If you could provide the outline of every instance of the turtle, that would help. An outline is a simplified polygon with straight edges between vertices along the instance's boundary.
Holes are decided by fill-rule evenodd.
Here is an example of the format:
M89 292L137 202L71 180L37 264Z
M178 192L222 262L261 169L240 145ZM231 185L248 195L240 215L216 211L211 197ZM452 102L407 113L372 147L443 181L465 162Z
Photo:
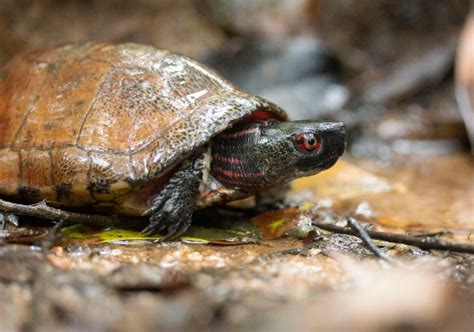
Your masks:
M295 178L312 175L331 167L345 151L345 128L341 122L289 121L285 112L278 106L260 97L243 92L211 69L185 56L149 46L129 43L119 45L89 42L27 52L14 57L0 72L0 198L26 204L42 201L59 209L148 218L148 223L143 232L147 234L165 232L164 240L176 239L186 231L196 209L247 197L270 188L279 188Z

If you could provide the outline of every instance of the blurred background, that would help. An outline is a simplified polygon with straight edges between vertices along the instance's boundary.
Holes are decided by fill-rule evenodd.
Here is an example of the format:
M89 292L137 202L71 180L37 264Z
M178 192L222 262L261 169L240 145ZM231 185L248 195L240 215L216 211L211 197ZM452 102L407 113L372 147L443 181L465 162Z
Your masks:
M332 169L318 176L296 181L289 196L296 207L310 206L315 219L342 225L349 215L377 230L398 233L423 234L451 241L474 244L474 163L470 152L474 139L474 21L468 0L253 0L0 0L0 67L16 54L31 49L91 40L114 43L135 42L185 54L212 67L243 90L263 96L284 108L292 119L343 120L349 131L348 153ZM379 241L377 245L404 264L390 266L376 259L356 238L319 232L301 240L283 230L266 238L257 244L235 245L236 232L210 243L214 245L161 244L145 242L123 242L94 242L87 238L66 239L42 254L32 229L24 228L0 243L0 331L7 330L123 330L289 330L302 331L320 329L377 331L418 330L423 331L472 330L474 298L474 255L429 250ZM303 217L298 213L290 228L298 228ZM289 208L282 218L296 213Z

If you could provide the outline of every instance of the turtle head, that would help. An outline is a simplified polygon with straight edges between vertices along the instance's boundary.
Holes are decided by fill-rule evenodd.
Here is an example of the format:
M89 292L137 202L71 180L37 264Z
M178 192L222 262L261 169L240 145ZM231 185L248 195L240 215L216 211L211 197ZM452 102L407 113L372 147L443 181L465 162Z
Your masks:
M338 122L326 122L304 121L282 122L275 120L268 120L261 122L255 122L233 128L217 136L213 145L213 162L211 168L212 174L222 183L246 189L261 189L281 185L294 179L315 174L332 167L345 150L345 128L343 124Z

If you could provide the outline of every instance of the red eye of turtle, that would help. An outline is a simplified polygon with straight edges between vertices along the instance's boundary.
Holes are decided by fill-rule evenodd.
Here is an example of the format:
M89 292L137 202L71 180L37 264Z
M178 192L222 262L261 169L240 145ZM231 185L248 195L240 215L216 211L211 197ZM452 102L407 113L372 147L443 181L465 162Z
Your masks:
M301 151L306 152L310 152L321 147L321 143L319 142L315 133L310 132L306 132L296 136L296 140L297 146Z

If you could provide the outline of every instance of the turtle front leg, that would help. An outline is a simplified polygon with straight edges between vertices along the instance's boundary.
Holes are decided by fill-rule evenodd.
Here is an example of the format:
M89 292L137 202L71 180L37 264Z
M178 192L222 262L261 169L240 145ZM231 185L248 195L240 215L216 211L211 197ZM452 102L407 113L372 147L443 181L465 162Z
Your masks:
M166 234L162 241L177 239L189 228L199 195L199 187L202 180L204 165L204 158L201 156L183 165L173 176L158 195L152 198L152 206L149 211L151 214L149 225L141 232L147 234L158 233L166 230Z

